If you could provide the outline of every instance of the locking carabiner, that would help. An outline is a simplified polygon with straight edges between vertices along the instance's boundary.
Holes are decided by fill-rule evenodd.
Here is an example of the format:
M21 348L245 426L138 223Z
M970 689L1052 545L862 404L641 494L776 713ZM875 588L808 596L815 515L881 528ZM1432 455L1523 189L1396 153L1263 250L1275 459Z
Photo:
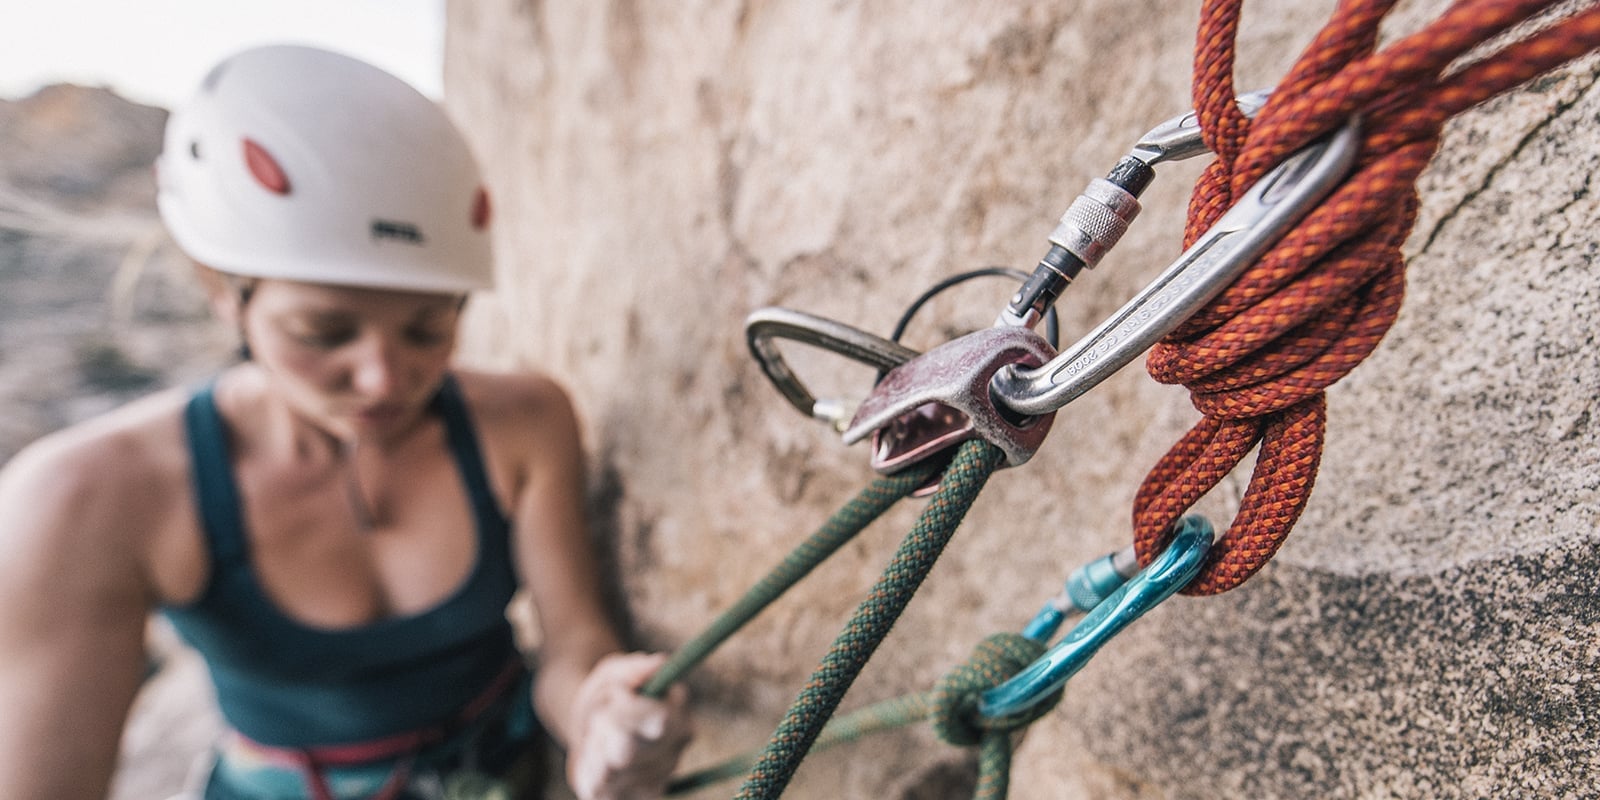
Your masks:
M1060 642L1029 666L1005 682L983 693L978 709L985 718L1005 717L1023 711L1053 694L1084 666L1103 645L1140 617L1187 585L1198 573L1213 542L1214 530L1208 521L1197 515L1183 517L1176 525L1173 538L1167 549L1135 576L1105 597Z
M1132 546L1079 566L1069 575L1061 591L1043 605L1021 632L1024 637L1044 644L1054 636L1069 614L1090 612L1139 571L1136 556Z
M1068 208L1048 238L1051 247L998 318L996 325L1033 327L1082 269L1093 269L1103 257L1118 242L1142 209L1138 199L1154 178L1155 164L1186 159L1208 152L1195 110L1171 118L1146 132L1104 178L1093 180ZM1235 101L1243 115L1251 119L1265 104L1271 92L1259 91L1238 96Z
M1153 165L1206 152L1194 111L1170 119L1145 134L1105 179L1096 180L1076 199L1050 237L1052 247L991 328L942 345L893 369L866 399L843 432L846 444L873 435L873 468L889 473L976 436L1004 449L1007 467L1026 462L1042 443L1052 420L1049 412L1019 406L998 390L1012 375L1036 375L1062 359L1030 330L1079 270L1094 266L1122 235L1139 210L1137 197L1154 177ZM1219 280L1231 280L1345 174L1307 152L1297 155L1261 182L1261 191L1252 193L1239 205L1264 212L1250 217L1243 208L1234 217L1250 235L1228 239L1229 228L1219 225L1208 237L1229 269L1219 272ZM1109 369L1119 368L1224 287L1207 285L1198 302L1175 308L1184 315L1170 323L1162 317L1146 343ZM1189 286L1183 277L1212 262L1197 255L1181 261L1157 282L1161 286ZM1267 93L1257 92L1237 98L1242 112L1251 116L1265 104ZM1305 162L1325 169L1296 169ZM1096 356L1103 341L1088 345ZM986 384L971 380L991 373ZM1335 173L1326 180L1301 180Z
M1040 368L1010 366L999 371L989 387L998 404L1015 415L1048 415L1071 402L1137 357L1210 301L1267 251L1343 180L1355 163L1360 141L1359 124L1354 120L1335 133L1300 150L1262 178L1204 234L1146 288L1087 335Z

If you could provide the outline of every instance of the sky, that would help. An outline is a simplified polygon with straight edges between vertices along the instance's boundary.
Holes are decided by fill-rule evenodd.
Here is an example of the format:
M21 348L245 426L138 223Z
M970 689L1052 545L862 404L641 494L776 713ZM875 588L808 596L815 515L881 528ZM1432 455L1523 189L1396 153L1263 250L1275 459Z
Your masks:
M256 44L293 42L318 45L362 58L402 77L429 96L438 97L442 94L442 55L445 0L0 0L0 98L15 99L32 94L40 86L59 81L110 87L133 101L170 108L184 100L212 65L232 53Z

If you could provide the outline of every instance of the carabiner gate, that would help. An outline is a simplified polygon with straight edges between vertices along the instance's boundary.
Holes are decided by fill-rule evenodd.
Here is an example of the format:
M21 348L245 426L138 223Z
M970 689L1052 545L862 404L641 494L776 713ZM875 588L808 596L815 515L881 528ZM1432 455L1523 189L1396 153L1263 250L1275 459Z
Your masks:
M1054 412L1116 372L1199 310L1267 251L1342 180L1354 164L1360 137L1356 121L1303 149L1263 177L1191 247L1134 298L1078 342L1059 354L1031 329L1079 269L1092 267L1119 238L1138 211L1137 195L1151 180L1153 164L1190 157L1205 150L1193 111L1168 120L1145 134L1106 179L1097 180L1077 199L1051 235L1051 250L1001 313L996 325L922 353L838 322L788 309L766 308L751 314L746 323L749 349L778 390L802 412L831 424L850 443L873 436L873 468L890 473L971 438L982 438L1004 449L1008 467L1026 462L1042 443ZM817 399L789 368L775 344L776 339L799 340L888 372L851 416L843 403ZM1251 116L1266 102L1266 92L1238 97L1241 110Z
M1355 163L1360 141L1359 125L1354 120L1335 133L1300 150L1262 178L1202 236L1138 295L1072 346L1040 368L1010 367L998 371L990 387L997 403L1016 415L1041 415L1053 413L1115 373L1208 303L1269 249L1343 180Z
M1004 717L1023 711L1046 698L1060 688L1093 657L1103 645L1144 614L1186 586L1198 573L1213 542L1214 530L1208 521L1196 514L1180 519L1169 547L1138 574L1101 600L1061 641L1028 667L1000 685L983 693L978 708L980 715L989 718Z
M1070 613L1089 613L1112 593L1137 574L1139 568L1132 546L1079 566L1068 577L1061 591L1039 610L1021 632L1024 637L1043 644L1053 637Z
M891 369L918 355L917 351L834 320L780 307L767 307L753 312L746 318L745 326L748 348L771 382L789 402L804 414L823 421L842 431L849 414L841 401L818 399L790 368L776 344L779 339L793 340L838 354L880 370Z

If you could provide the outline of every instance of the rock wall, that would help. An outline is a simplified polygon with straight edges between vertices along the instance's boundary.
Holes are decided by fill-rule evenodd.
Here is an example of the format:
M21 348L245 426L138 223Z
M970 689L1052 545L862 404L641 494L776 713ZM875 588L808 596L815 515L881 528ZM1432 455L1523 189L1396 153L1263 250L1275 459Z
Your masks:
M1198 3L1146 0L818 3L799 0L578 3L483 0L450 4L446 93L493 176L505 289L479 308L471 355L488 362L542 366L563 376L583 409L595 462L596 532L621 578L618 600L642 646L668 649L690 638L868 479L866 454L789 409L746 354L740 321L759 306L787 305L884 333L919 291L957 270L996 264L1030 268L1063 207L1151 125L1185 108ZM1329 447L1310 508L1279 557L1250 584L1223 597L1174 600L1133 627L1072 681L1062 705L1033 728L1015 757L1014 798L1408 797L1583 796L1600 774L1597 565L1596 319L1600 294L1593 270L1600 210L1588 184L1600 158L1600 66L1590 58L1459 119L1425 180L1405 312L1376 355L1330 393ZM909 611L845 701L846 709L931 684L987 633L1019 627L1073 566L1127 543L1130 499L1145 470L1196 417L1184 394L1130 368L1059 413L1052 437L1029 466L997 475ZM691 680L702 722L696 765L763 741L916 514L907 506L864 534L716 654ZM811 758L789 797L962 797L971 759L919 727ZM1186 195L1200 165L1164 166L1140 220L1116 251L1063 297L1064 336L1075 337L1124 301L1176 253ZM1325 18L1332 4L1264 0L1246 7L1240 85L1272 85ZM1013 286L999 281L966 285L919 315L907 342L922 349L991 320ZM864 394L870 373L791 346L797 369L824 394ZM1202 507L1223 524L1244 483L1230 478ZM1412 31L1442 6L1428 1L1395 14L1392 33Z

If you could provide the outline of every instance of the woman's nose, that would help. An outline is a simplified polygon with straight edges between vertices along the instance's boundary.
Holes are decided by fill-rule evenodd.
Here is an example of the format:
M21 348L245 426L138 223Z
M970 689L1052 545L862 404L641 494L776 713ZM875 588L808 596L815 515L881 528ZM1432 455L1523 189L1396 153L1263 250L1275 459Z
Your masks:
M374 336L360 348L352 375L352 383L357 391L367 397L385 399L395 394L400 387L403 374L397 347L380 337Z

